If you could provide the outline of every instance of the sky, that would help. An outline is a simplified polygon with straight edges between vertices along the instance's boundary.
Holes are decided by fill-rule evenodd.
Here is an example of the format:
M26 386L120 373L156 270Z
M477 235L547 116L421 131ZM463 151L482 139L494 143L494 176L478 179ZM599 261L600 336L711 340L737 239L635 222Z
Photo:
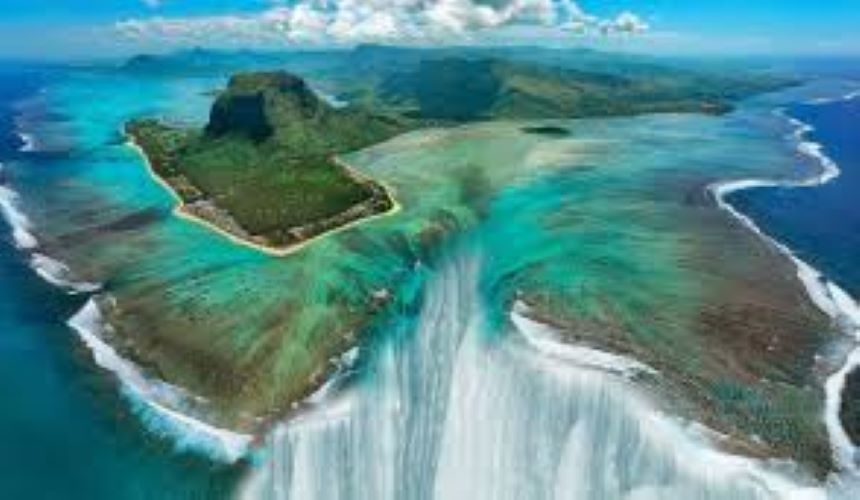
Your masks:
M657 53L784 54L860 55L860 0L229 0L3 0L0 15L0 57L70 58L109 57L144 52L163 52L185 47L272 48L323 46L347 46L365 42L422 45L456 44L533 43L561 46L569 45Z

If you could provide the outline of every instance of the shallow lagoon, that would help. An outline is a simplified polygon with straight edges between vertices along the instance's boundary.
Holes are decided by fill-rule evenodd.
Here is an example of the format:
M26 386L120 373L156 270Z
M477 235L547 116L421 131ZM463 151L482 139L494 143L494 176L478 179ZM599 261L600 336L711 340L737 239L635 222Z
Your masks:
M171 499L228 498L243 470L218 464L193 452L177 452L176 447L143 424L124 398L116 381L93 368L91 356L64 322L83 305L84 298L70 296L43 281L28 267L26 257L15 248L9 232L3 222L0 239L0 383L0 497L38 499L75 498L98 500L157 498ZM49 184L63 164L56 155L46 153L18 154L21 145L10 126L21 109L20 99L30 100L38 86L49 81L19 77L21 72L32 68L0 69L3 125L0 132L5 144L0 150L3 179L38 200L53 199Z

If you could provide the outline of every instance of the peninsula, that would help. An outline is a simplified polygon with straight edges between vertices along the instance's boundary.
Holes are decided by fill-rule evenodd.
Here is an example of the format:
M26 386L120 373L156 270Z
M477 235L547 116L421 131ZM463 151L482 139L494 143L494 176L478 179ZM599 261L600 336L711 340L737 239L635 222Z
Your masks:
M277 254L285 254L298 244L320 234L364 218L388 212L396 205L384 186L362 176L337 159L337 155L380 142L407 129L408 125L404 120L354 109L336 109L317 96L302 78L281 71L248 73L233 76L212 107L208 124L201 130L174 127L152 119L135 120L126 126L126 132L147 157L153 173L167 184L181 201L180 211L241 241Z

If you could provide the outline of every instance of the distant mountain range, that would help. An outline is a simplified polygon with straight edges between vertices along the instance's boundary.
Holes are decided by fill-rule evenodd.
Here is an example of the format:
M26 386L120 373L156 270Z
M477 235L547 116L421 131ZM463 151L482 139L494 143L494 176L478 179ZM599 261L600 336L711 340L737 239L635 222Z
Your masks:
M191 50L162 56L144 55L134 57L124 64L124 70L141 73L224 74L253 70L285 70L299 74L353 105L379 111L383 109L419 120L465 121L501 118L562 118L625 115L658 112L697 112L720 113L731 109L733 101L795 83L794 79L772 73L734 67L684 64L678 61L644 56L606 53L587 49L554 49L539 47L471 47L417 48L362 45L350 50L330 50L275 52Z

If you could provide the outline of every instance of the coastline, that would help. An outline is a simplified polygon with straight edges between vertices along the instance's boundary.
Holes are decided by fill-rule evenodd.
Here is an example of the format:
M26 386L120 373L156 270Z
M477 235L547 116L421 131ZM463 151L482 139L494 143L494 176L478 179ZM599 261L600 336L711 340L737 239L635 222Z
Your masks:
M391 204L391 208L384 212L357 218L351 221L321 232L311 237L285 247L268 246L250 241L220 227L216 224L201 217L188 210L187 204L169 183L156 172L146 152L136 141L132 135L123 130L123 134L127 137L126 145L136 151L143 160L149 177L167 191L176 203L172 213L182 219L196 224L224 237L233 243L262 253L274 257L286 257L300 251L308 245L318 240L375 219L396 215L402 208L394 194L394 189L383 183L376 181L371 181L381 187ZM366 182L371 180L344 161L340 157L334 156L332 161L354 179L359 179Z
M90 297L86 303L67 323L92 353L95 364L105 370L114 374L121 385L122 390L145 425L154 433L171 438L179 450L193 449L204 452L208 456L229 463L235 463L248 454L255 439L253 435L218 427L191 416L164 403L165 398L179 404L190 397L182 389L165 382L148 378L137 365L123 357L102 338L102 332L110 326L105 322L95 297Z
M733 192L743 189L759 186L780 186L785 184L777 182L760 181L754 180L748 180L753 184L749 184L745 186L741 186L734 189L728 190L721 195L727 197ZM185 213L181 213L177 212L177 215L187 220L191 220L198 223L209 224L210 228L211 229L226 235L231 236L228 232L222 230L216 226L210 223L208 223L204 220L197 217L192 214ZM827 178L827 176L823 175L817 177L817 180L809 181L798 185L799 188L800 186L807 187L813 187L822 184L831 180L839 175L838 168L836 173L830 172L831 177ZM364 222L365 218L361 218L347 225L333 229L333 230L322 233L319 235L302 242L298 246L302 246L311 242L316 238L325 236L331 233L334 233L340 230L348 228L355 224ZM174 195L178 196L169 185L165 184L167 183L151 170L151 164L150 166L147 158L146 158L147 166L150 170L151 176L155 178L156 181L160 183L166 188ZM165 408L166 411L163 412L166 417L174 418L180 420L190 418L185 415L174 412L171 416L171 411ZM830 304L838 302L833 296L835 292L831 291L826 292L832 295L822 302L824 303ZM254 244L237 237L238 243L249 246L245 244L255 245ZM374 218L383 215L388 215L395 212L386 212L386 213L375 215L366 219ZM824 279L820 275L816 278L819 282ZM350 168L346 163L342 163L346 168ZM758 231L760 237L765 233ZM392 197L392 201L396 204L396 200ZM811 272L816 272L815 270L810 268ZM88 345L93 351L95 355L93 347ZM300 250L299 248L295 248L294 251ZM160 410L156 407L155 410L157 412ZM737 183L741 183L745 181L737 181ZM825 168L825 173L829 172ZM731 211L731 209L723 207L724 208ZM846 369L846 373L851 370ZM785 118L791 119L789 116ZM728 201L724 203L728 205ZM201 422L205 427L205 423ZM731 184L731 182L727 182L729 183L724 184ZM756 230L759 227L755 226ZM255 249L260 250L260 247ZM817 150L820 152L820 148ZM145 153L144 155L145 159L146 157ZM826 178L827 180L821 180ZM181 207L177 207L177 211L178 209ZM773 242L777 244L779 242ZM267 247L261 247L265 249ZM341 159L336 159L339 161ZM857 362L860 363L860 360ZM740 214L741 216L744 214ZM787 248L786 249L790 252Z
M797 275L812 303L833 320L842 333L860 342L860 307L850 295L816 269L798 257L791 248L767 234L753 219L728 202L726 198L733 193L749 189L762 188L813 188L834 181L841 173L837 164L824 153L824 146L807 139L808 134L814 130L812 126L788 115L784 108L773 111L788 121L795 129L790 136L797 142L797 151L820 165L821 171L806 179L794 180L778 180L753 178L718 182L708 186L707 190L711 193L719 208L727 212L766 243L791 261L797 269ZM825 382L825 409L824 420L833 454L839 467L850 472L860 471L860 467L855 458L858 448L850 439L844 429L839 415L843 388L847 375L854 369L860 366L860 346L855 345L840 369L830 375ZM810 102L817 104L860 98L860 90L835 99L821 99Z
M530 308L522 299L516 299L509 313L508 317L514 327L522 336L530 347L548 358L575 365L585 370L592 370L619 376L626 379L633 379L639 376L656 376L659 372L650 366L631 357L593 348L583 345L566 343L560 339L558 334L552 327L529 316Z
M70 268L64 263L40 252L40 243L32 231L32 223L25 213L19 207L19 194L4 183L0 177L0 213L10 228L12 239L17 250L25 254L28 258L28 264L34 272L47 282L59 288L71 295L96 292L101 288L101 284L75 280ZM4 165L0 163L0 176L4 173Z
M155 434L168 438L180 450L196 450L213 459L228 463L235 463L248 455L256 436L217 427L166 405L161 399L169 399L179 402L193 397L180 388L146 377L138 366L121 356L102 337L100 331L108 326L101 324L102 316L95 299L103 284L76 280L71 269L66 264L39 251L40 243L32 233L32 223L19 206L19 194L4 183L0 182L0 215L10 228L15 248L28 257L27 262L34 273L47 283L71 295L89 296L87 302L66 322L91 353L95 365L116 377L122 392L140 418L142 425ZM32 152L36 150L25 150L23 145L19 152ZM0 175L4 167L0 162Z
M183 389L160 380L149 378L138 365L120 355L103 337L110 325L105 322L97 300L102 299L110 300L110 295L99 294L104 285L74 280L72 270L64 263L39 252L40 243L32 231L32 223L19 206L19 194L0 182L0 213L10 226L15 247L28 256L28 262L33 271L46 282L72 295L88 296L87 302L66 322L92 354L94 364L114 376L120 385L121 392L144 427L156 435L166 438L179 450L193 450L216 461L233 464L250 456L259 436L216 426L179 407L201 400ZM201 225L226 237L235 244L278 257L290 255L316 240L376 218L396 214L401 208L388 186L382 186L393 207L388 211L359 219L327 231L284 249L271 248L242 239L195 215L184 210L184 202L168 183L155 172L146 154L132 139L127 144L142 155L150 177L167 190L178 203L173 212L182 219ZM368 178L337 157L337 165L355 179L364 181ZM321 387L315 387L306 400L310 403L330 381L327 377ZM23 145L20 152L30 152L36 149L24 149L29 144L35 144L35 139Z
M782 498L825 499L827 494L820 487L809 482L803 476L791 478L781 473L787 462L767 460L733 452L722 445L735 438L718 431L696 420L685 420L663 412L633 384L625 384L637 378L658 375L658 371L634 358L602 350L568 344L559 340L553 327L528 317L528 305L518 300L511 309L509 316L515 331L535 353L548 370L576 370L585 373L594 373L596 377L621 380L633 404L648 420L652 427L648 431L648 435L656 439L674 438L673 446L680 446L692 460L710 464L718 463L720 472L730 474L734 470L743 475L749 474L764 485L767 490Z

